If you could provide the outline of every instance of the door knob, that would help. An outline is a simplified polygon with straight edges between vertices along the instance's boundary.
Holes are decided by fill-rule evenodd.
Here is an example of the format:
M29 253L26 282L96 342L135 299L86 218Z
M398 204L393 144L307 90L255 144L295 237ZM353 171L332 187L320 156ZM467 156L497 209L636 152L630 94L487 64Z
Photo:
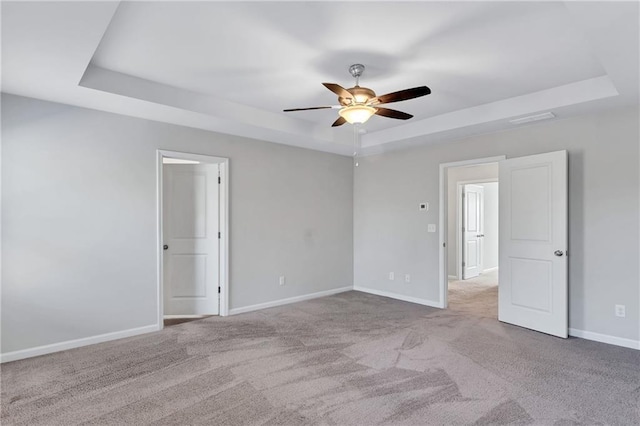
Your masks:
M477 234L477 236L478 238L483 237L484 237L484 234Z
M163 244L163 250L168 250L169 246L165 244L164 246Z
M562 250L556 250L554 253L555 255L559 257L563 256L563 254L564 254Z

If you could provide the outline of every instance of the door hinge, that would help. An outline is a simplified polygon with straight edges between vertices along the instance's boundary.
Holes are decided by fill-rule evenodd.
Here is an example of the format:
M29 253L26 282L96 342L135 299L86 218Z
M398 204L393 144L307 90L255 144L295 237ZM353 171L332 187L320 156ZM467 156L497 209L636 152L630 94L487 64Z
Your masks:
M221 291L221 287L218 287L218 292L220 295Z
M220 240L221 236L221 232L218 232L218 237Z
M463 260L462 265L464 268L466 264Z
M222 177L218 176L218 184L221 184L221 178Z
M465 228L463 225L462 230L462 232L465 232Z
M443 242L443 248L446 248L446 243Z

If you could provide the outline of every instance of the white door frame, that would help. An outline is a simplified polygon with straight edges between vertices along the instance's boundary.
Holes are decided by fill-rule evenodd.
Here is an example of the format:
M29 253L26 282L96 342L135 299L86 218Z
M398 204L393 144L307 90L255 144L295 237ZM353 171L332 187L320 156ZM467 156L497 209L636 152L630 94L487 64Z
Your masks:
M447 236L448 230L448 222L447 218L448 210L447 204L448 200L447 170L451 167L457 167L499 162L500 161L506 159L505 155L468 160L444 163L439 164L439 225L440 229L439 236L439 245L440 251L439 260L439 278L440 282L439 289L440 296L439 298L438 307L445 309L448 305L447 297L448 279L447 269L448 255L447 256L448 246Z
M220 287L219 310L219 316L227 316L229 311L229 284L228 280L229 268L229 164L228 158L158 149L156 169L157 179L157 279L158 329L162 329L164 325L163 280L163 258L164 254L163 245L163 219L162 215L163 205L163 158L167 157L188 160L198 161L202 163L219 164L221 181L219 192L219 217L221 233L219 251L219 283Z
M457 244L456 249L456 280L462 280L462 240L463 236L461 231L462 225L462 215L463 207L461 197L462 199L462 189L464 185L471 184L494 183L498 183L498 178L490 178L486 179L480 179L464 181L459 181L457 184L456 197L456 240Z

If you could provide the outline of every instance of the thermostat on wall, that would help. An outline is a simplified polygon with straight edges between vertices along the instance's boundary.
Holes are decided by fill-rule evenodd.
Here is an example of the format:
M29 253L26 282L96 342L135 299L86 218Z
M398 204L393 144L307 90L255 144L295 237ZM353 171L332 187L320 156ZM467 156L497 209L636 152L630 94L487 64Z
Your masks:
M422 211L428 211L429 209L429 203L427 202L421 202L423 203L419 203L419 210Z

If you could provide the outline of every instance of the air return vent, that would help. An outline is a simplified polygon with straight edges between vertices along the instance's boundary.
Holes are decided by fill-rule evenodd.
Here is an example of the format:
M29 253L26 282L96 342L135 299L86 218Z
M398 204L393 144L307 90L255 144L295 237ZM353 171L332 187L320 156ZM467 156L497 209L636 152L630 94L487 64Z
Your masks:
M555 118L555 115L551 112L547 112L539 114L515 119L509 121L510 123L518 125L535 121L550 119Z

